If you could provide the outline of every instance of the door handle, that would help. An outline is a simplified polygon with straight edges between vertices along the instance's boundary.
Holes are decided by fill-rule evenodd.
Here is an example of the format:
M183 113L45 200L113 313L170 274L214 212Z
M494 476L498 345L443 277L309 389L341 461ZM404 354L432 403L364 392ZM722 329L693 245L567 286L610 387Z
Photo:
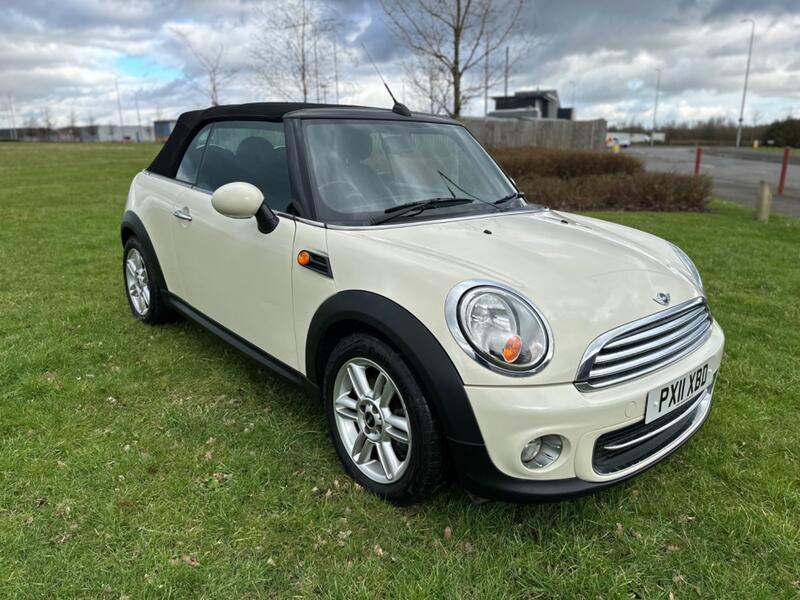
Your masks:
M182 208L184 209L178 209L173 212L173 216L181 220L192 221L192 217L187 207Z

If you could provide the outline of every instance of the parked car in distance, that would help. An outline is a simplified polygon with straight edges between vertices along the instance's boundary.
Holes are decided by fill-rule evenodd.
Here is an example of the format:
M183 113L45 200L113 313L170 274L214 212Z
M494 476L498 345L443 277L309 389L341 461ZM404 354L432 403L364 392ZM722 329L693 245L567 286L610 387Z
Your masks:
M626 148L630 147L631 143L631 134L625 133L616 132L612 132L607 134L606 139L606 148L609 149L613 148L615 146L622 148Z
M674 245L649 234L593 218L552 211L525 201L513 182L458 121L400 110L283 103L263 103L215 107L183 114L154 162L132 180L121 228L125 288L133 315L147 324L164 323L177 312L199 323L260 363L321 396L335 449L347 473L370 491L397 503L416 502L432 494L452 470L466 490L479 497L519 501L562 499L601 489L641 473L683 445L707 419L725 338L710 313L700 275L689 257Z

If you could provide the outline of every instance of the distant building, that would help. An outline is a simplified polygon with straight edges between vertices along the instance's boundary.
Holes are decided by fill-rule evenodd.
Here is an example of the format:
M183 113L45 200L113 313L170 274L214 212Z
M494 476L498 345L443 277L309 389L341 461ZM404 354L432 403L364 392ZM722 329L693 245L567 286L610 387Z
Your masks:
M115 141L138 142L150 142L155 141L153 126L145 126L127 125L123 127L111 124L106 125L86 126L76 128L86 133L85 141L98 141L102 142Z
M153 122L153 127L156 141L165 141L172 132L177 121L173 119L167 120L157 120Z
M554 90L537 90L533 91L519 91L510 96L494 96L495 110L489 113L488 117L526 119L556 119L575 120L574 107L561 107L558 92Z
M104 125L88 125L53 129L21 127L16 128L16 138L10 129L0 129L0 140L39 141L95 142L150 142L155 141L153 127L132 125L122 128L112 124Z

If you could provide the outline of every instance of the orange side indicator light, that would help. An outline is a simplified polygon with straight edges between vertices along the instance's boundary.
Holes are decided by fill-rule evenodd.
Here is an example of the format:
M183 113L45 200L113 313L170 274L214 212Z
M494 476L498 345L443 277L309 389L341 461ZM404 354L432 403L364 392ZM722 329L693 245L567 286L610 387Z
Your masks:
M311 256L309 252L303 250L298 253L297 257L297 261L301 266L305 266L309 264L311 260Z
M502 353L504 360L508 363L512 363L518 359L522 349L521 337L517 335L510 336L503 347Z

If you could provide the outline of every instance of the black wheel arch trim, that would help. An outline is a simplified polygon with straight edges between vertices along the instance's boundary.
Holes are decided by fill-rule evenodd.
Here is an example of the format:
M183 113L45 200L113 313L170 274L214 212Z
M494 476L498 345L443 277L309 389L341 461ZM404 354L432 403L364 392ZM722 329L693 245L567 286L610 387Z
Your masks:
M321 389L324 364L320 364L327 334L341 322L359 322L378 332L396 348L409 363L428 395L449 439L483 445L483 439L460 376L448 355L436 338L412 313L393 301L376 293L360 290L344 290L327 299L317 310L311 322L306 339L305 355L307 378Z
M121 242L124 248L126 241L130 236L126 236L126 231L130 231L137 238L146 254L145 258L148 264L154 271L161 290L168 293L167 283L160 266L155 248L149 235L141 219L132 211L129 210L124 213L120 229Z

